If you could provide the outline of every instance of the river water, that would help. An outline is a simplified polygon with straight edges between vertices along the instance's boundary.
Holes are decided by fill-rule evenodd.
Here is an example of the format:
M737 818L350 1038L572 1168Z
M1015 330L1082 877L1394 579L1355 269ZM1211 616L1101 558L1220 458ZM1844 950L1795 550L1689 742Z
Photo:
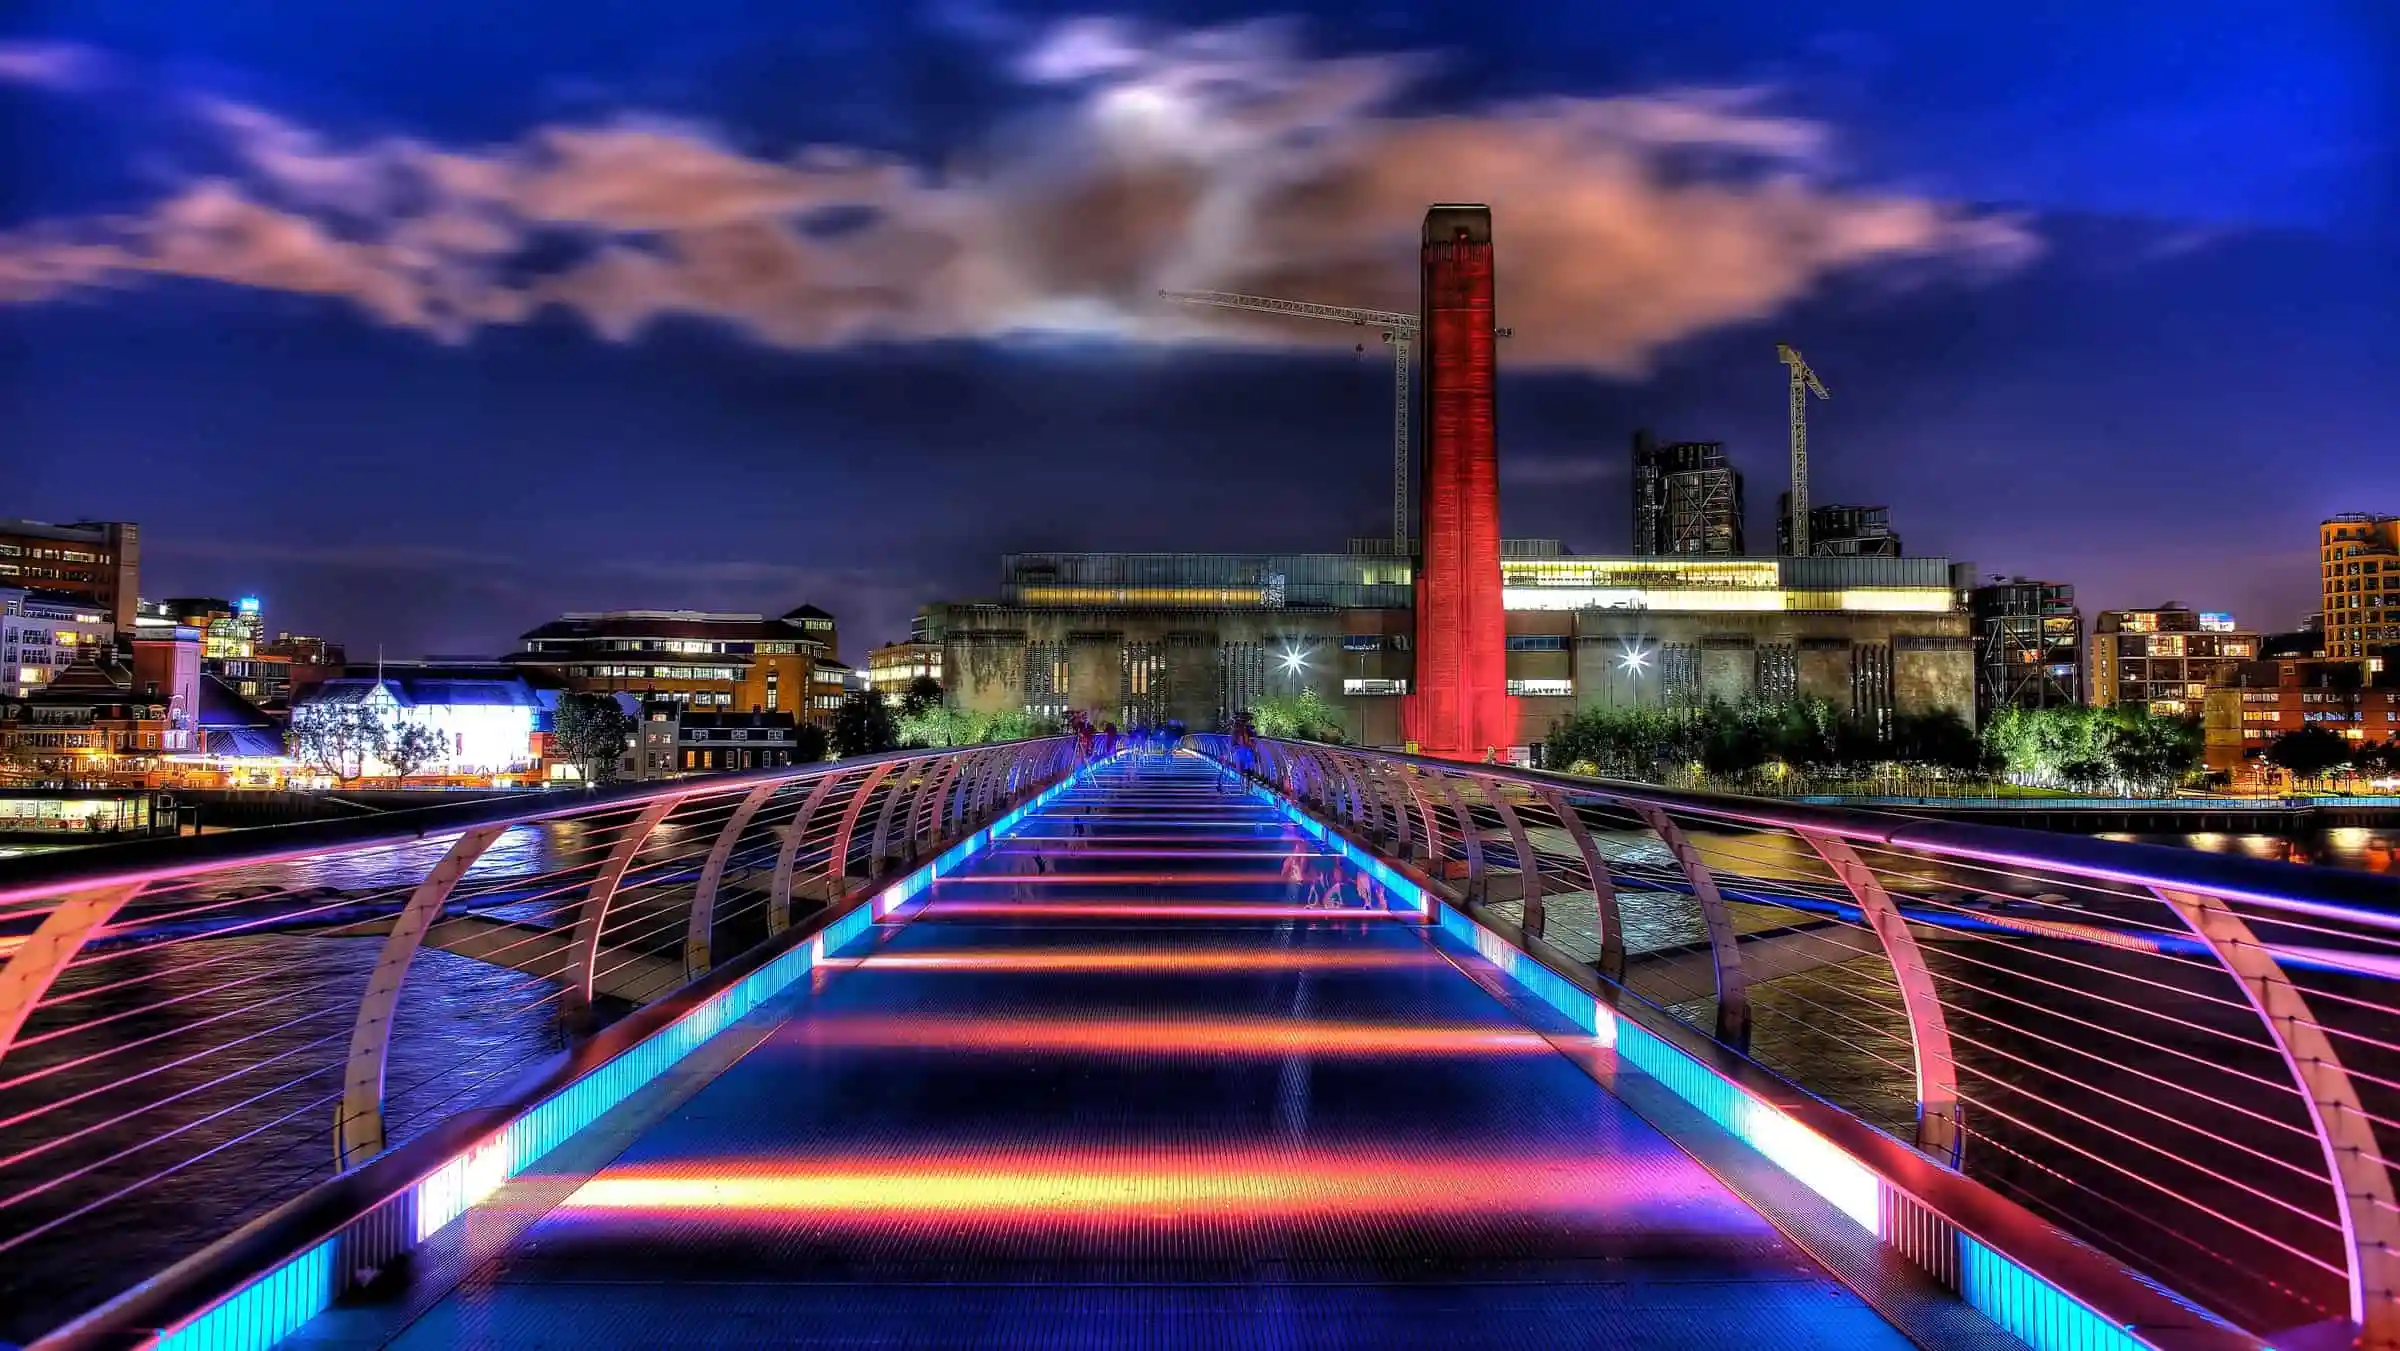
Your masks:
M2206 852L2378 873L2394 873L2400 849L2400 828L2366 828L2350 827L2276 833L2100 834L2097 838L2177 846Z

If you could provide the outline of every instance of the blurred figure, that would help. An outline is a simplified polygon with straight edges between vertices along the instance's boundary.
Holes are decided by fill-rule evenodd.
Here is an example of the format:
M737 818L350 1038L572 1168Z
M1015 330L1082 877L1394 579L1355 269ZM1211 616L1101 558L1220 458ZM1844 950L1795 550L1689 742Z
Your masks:
M1307 863L1299 853L1295 852L1286 855L1280 870L1280 875L1285 893L1285 903L1298 908L1309 903Z
M2384 873L2392 870L2394 859L2394 846L2391 838L2381 835L2370 836L2365 849L2363 865L2367 871Z

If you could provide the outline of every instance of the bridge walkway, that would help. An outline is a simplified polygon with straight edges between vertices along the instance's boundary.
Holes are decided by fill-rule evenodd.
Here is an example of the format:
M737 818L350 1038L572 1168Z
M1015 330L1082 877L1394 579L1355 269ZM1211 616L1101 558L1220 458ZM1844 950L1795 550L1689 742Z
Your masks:
M1469 974L1423 927L1379 909L1331 913L1306 904L1331 881L1355 898L1361 877L1266 802L1187 754L1112 761L853 948L854 963L828 961L748 1051L684 1097L444 1295L367 1339L402 1346L1075 1346L1871 1348L1909 1344L1864 1303ZM368 1328L337 1310L298 1340L353 1345Z

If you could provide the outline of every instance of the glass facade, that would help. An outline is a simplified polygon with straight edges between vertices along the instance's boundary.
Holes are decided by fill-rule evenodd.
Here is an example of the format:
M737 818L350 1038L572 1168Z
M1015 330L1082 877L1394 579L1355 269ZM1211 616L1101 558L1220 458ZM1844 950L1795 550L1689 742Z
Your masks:
M1411 564L1396 558L1325 553L1297 554L1046 553L1005 556L1002 603L1033 608L1404 608L1410 605Z

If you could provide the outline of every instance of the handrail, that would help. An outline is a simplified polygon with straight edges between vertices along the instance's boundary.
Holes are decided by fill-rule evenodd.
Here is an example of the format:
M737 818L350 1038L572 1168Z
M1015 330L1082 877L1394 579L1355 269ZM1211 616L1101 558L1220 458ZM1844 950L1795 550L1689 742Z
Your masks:
M1466 913L1570 969L1606 1005L1627 999L1857 1118L1912 1140L1921 1158L2007 1196L2134 1270L2262 1336L2306 1323L2347 1322L2363 1348L2400 1349L2400 879L2149 845L1321 745L1199 736L1193 746L1254 776L1399 862L1448 880ZM1386 819L1383 802L1416 804L1425 829Z
M1979 861L2038 862L2044 867L2113 884L2201 889L2299 913L2320 914L2335 906L2346 917L2400 931L2400 878L2330 869L2296 869L2289 863L2201 853L2165 845L2101 840L2028 828L1978 822L1934 821L1887 811L1755 798L1506 766L1460 764L1401 752L1375 751L1376 756L1444 772L1465 772L1506 782L1581 791L1693 813L1733 824L1822 832L1853 841Z
M80 889L131 881L158 882L237 865L292 861L338 850L352 852L425 840L493 822L530 825L612 807L645 804L661 796L693 794L695 780L680 778L578 789L555 789L385 812L369 817L295 822L230 830L214 835L148 837L83 846L73 850L0 859L0 906L40 897L68 884ZM899 750L817 764L709 776L697 791L709 797L737 794L759 784L812 776L836 767L845 769L924 756L923 751Z
M366 1162L480 1100L563 1038L575 1045L749 953L813 928L825 912L895 868L937 855L1067 774L1084 754L1073 738L1056 737L943 750L912 749L815 765L411 809L378 817L142 841L0 861L0 1269L11 1271L0 1341L26 1341L79 1304L115 1292L90 1282L154 1268L316 1179ZM972 762L983 784L949 812L918 812Z

